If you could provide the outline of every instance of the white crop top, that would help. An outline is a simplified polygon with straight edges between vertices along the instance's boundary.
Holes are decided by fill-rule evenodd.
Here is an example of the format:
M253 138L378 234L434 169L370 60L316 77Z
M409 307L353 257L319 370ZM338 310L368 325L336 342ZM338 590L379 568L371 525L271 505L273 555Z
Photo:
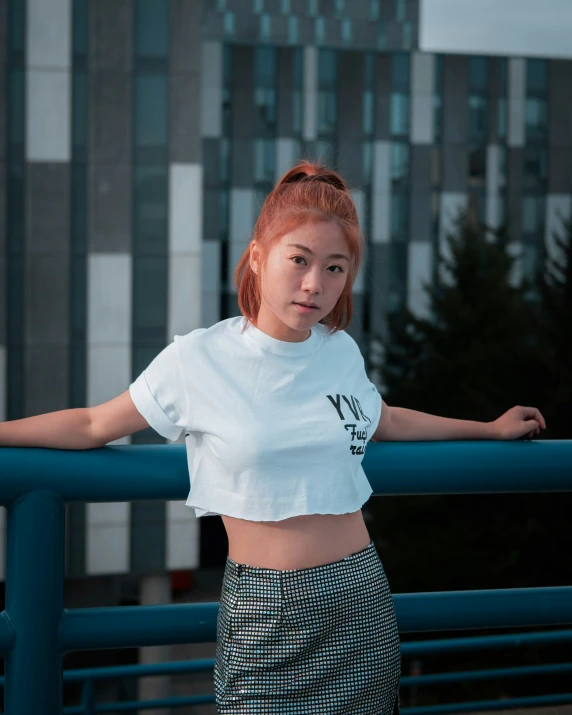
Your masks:
M378 424L382 405L381 395L366 373L363 357L355 340L343 330L328 336L327 327L317 322L311 329L311 336L303 342L288 342L275 339L251 324L240 334L246 319L240 315L174 338L173 342L160 352L128 388L135 406L152 428L168 440L176 440L184 429L191 489L185 505L194 508L197 517L222 514L253 521L276 521L303 514L338 514L356 511L367 501L373 491L361 465L366 447Z

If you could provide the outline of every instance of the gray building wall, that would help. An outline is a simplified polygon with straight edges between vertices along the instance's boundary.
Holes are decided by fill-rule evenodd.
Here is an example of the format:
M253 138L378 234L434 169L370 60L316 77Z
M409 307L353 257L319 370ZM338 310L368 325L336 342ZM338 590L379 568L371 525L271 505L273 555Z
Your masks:
M38 0L8 0L0 9L0 419L13 419L59 409L98 404L121 393L173 336L239 314L232 276L238 260L247 247L262 202L275 183L303 154L331 163L349 182L369 248L354 288L354 318L348 330L366 352L373 337L385 335L387 314L405 301L417 314L428 314L423 282L435 279L436 261L457 210L468 205L493 228L509 220L509 249L520 256L513 279L529 274L553 245L553 232L560 230L559 216L569 214L572 201L572 61L437 54L418 51L418 1L324 0ZM177 502L69 505L66 573L71 577L153 572L200 566L200 529L192 511ZM150 429L116 442L122 443L164 442Z

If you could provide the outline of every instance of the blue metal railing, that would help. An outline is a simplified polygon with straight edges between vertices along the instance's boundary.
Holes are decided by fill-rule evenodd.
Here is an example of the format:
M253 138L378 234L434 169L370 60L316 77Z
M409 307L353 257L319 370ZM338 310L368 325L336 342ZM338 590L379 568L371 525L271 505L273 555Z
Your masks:
M189 481L184 445L152 445L144 446L111 446L89 451L0 448L0 502L7 507L6 608L0 619L0 654L6 658L4 709L10 715L61 714L63 685L62 654L74 650L215 641L218 603L76 609L63 609L65 503L74 502L113 502L152 499L187 499ZM486 442L482 441L379 443L369 444L363 465L376 495L572 491L572 440L528 442ZM572 624L572 586L459 592L398 594L394 598L400 632ZM410 708L403 713L445 712L453 706L431 706L440 709ZM170 699L135 705L140 708L175 705ZM127 709L128 703L115 704L106 711ZM91 712L105 712L98 705ZM504 707L504 703L485 707Z

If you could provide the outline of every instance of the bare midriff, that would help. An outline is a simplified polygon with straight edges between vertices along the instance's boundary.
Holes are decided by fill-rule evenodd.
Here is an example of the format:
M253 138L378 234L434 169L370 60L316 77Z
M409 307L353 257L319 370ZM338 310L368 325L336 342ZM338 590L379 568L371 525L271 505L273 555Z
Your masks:
M279 570L309 568L335 562L367 547L371 541L361 510L344 514L316 514L295 516L281 521L252 521L221 515L228 537L229 547L228 556L237 563Z

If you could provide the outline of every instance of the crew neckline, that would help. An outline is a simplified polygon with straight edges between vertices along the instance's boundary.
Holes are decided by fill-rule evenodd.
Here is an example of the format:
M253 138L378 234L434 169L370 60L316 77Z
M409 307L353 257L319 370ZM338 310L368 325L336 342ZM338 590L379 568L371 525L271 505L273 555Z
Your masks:
M320 324L316 324L310 328L311 332L310 336L305 340L301 342L294 342L278 340L257 328L254 324L249 322L244 334L263 348L273 353L292 357L306 355L314 351L321 344L322 338L322 334L319 327ZM243 315L241 328L248 321Z

